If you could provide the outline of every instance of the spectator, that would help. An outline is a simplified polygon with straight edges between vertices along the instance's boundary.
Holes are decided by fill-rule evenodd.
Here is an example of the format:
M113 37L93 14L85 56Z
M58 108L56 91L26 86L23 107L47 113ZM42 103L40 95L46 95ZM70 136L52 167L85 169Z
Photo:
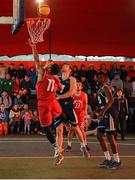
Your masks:
M111 82L111 86L114 86L118 89L116 90L122 89L123 91L123 83L121 79L120 80L120 75L119 74L115 74L114 77Z
M85 78L87 77L82 75L81 78L82 85L83 87L82 91L83 91L89 95L91 94L91 89L87 79Z
M25 76L26 74L27 76L27 72L22 63L21 65L20 63L19 68L17 72L18 76L18 78L22 80Z
M32 89L35 89L36 82L37 78L36 71L32 66L28 71L27 74L29 77L32 84Z
M26 75L24 79L24 80L21 81L20 85L20 89L23 90L23 94L25 95L24 98L25 103L29 104L27 103L29 103L30 96L31 98L31 93L32 85L29 77Z
M120 72L117 67L117 64L115 62L114 65L113 63L109 72L109 77L111 81L114 77L116 75L114 74L119 74L120 77Z
M6 109L6 110L10 110L10 109L12 105L12 99L11 98L5 90L2 94L2 96L0 98L0 104L4 104Z
M123 88L126 99L127 98L131 95L132 89L132 85L131 78L128 76L126 76L125 80L123 82Z
M0 79L4 79L6 74L6 66L2 63L0 63Z
M2 134L7 135L8 135L8 129L9 115L8 111L5 109L5 105L3 104L1 104L0 107L0 135L4 135Z
M4 79L3 78L1 83L2 89L2 91L4 91L8 92L9 96L10 94L11 96L14 91L14 83L10 76L10 74L6 74L6 77Z
M8 69L8 74L10 74L11 79L12 77L16 77L17 75L17 71L14 67L14 65L15 64L11 63Z
M33 125L32 131L37 134L40 134L41 127L40 126L39 118L37 110L34 110L33 113L32 121Z
M83 77L81 76L86 77L87 70L86 69L85 65L81 65L81 67L79 71L78 72L78 78L79 78Z
M104 63L100 65L99 73L101 73L108 74L108 71L106 67L106 63L105 65Z
M127 75L127 71L125 65L121 65L120 68L120 77L123 81L125 79Z
M19 81L18 77L13 78L15 79L11 78L14 80L14 92L18 92L19 91L20 79Z
M19 133L20 129L20 120L21 116L20 111L17 105L14 105L12 109L10 111L9 116L10 120L9 125L10 123L11 132L13 135L16 131L16 133Z
M19 106L17 107L21 110L23 106L23 102L21 98L21 95L18 93L15 98L14 100L14 104Z
M88 80L89 83L92 83L96 74L97 74L97 70L96 72L94 65L89 65L88 70L86 76Z
M27 134L27 132L29 136L30 132L30 127L32 119L32 112L28 109L30 108L26 109L22 117L24 120L24 133Z
M78 75L79 77L78 73L79 74L78 68L75 64L73 67L73 71L72 76L73 76L78 79Z
M129 65L128 75L130 78L134 78L135 76L135 69L133 65L131 65L130 67Z

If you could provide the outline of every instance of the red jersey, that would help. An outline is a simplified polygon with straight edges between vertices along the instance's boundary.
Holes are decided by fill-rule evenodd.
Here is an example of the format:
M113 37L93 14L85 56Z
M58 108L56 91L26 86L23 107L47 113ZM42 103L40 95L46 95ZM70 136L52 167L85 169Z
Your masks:
M85 114L85 94L87 93L81 92L81 93L79 96L75 95L73 97L74 101L73 105L74 103L74 109L78 117L79 116L84 116Z
M45 73L44 77L42 81L37 82L36 86L36 90L38 102L41 101L41 102L44 101L54 101L52 100L56 99L56 91L58 87L58 80L56 76L48 73Z

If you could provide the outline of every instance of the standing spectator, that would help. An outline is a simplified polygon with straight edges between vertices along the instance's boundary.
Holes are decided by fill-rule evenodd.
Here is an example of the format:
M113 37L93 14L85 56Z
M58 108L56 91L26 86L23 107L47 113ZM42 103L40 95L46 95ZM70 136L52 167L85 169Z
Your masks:
M5 65L2 63L0 63L0 79L4 79L6 74L6 70L7 70Z
M10 74L6 74L6 77L4 79L3 78L1 83L2 89L2 91L7 91L9 95L13 95L12 94L14 91L14 83L10 76Z
M24 64L20 64L17 72L18 76L19 79L23 79L25 76L26 74L27 76L27 72L23 65Z
M24 80L21 81L20 85L20 89L23 90L24 93L22 94L25 94L25 103L29 104L29 100L31 96L31 93L32 85L29 77L26 75L24 79Z
M17 71L14 67L14 65L15 64L11 63L8 69L8 74L10 74L11 78L14 77L18 76L17 75Z
M115 74L114 77L111 82L111 86L114 86L118 89L116 90L122 89L123 91L123 83L121 79L120 80L120 75L119 74Z
M112 66L109 72L109 77L111 81L114 77L116 75L114 74L119 74L120 76L120 71L118 70L117 65L115 62L113 65L112 63Z
M97 73L97 71L95 69L94 65L89 65L88 70L86 75L89 83L92 83L94 78Z
M85 65L82 64L79 71L78 72L78 76L79 80L83 75L83 77L87 77L86 76L87 71Z
M9 125L10 123L11 133L14 134L15 132L19 133L20 127L20 118L21 118L20 114L21 116L20 111L17 105L14 105L12 109L10 111L9 116L10 120Z
M6 110L10 110L10 109L12 105L12 99L11 98L5 90L2 94L2 96L0 98L0 104L4 104L6 109Z
M91 93L91 88L89 84L87 78L86 80L86 76L82 75L80 79L81 82L83 87L82 91L88 94L89 96Z
M2 104L0 106L0 127L1 131L0 129L0 135L4 135L2 134L7 135L8 135L8 128L9 114L7 110L6 111L5 106L6 105Z
M127 71L125 65L121 65L120 68L120 77L123 81L125 79L127 75Z
M106 67L106 63L105 65L104 63L100 65L99 72L100 73L108 74L108 71Z
M24 119L24 133L27 134L27 132L29 136L30 132L30 128L32 117L32 113L29 109L29 108L23 113L25 114L21 117Z
M128 105L127 100L125 97L124 99L123 90L122 91L121 89L117 91L117 95L118 97L117 101L118 117L118 127L120 127L121 140L125 140L126 126L126 120L128 120L128 113L129 115L128 110Z
M131 95L132 89L132 85L131 78L128 76L127 75L123 82L123 88L126 99L127 98Z
M134 78L135 76L135 69L133 65L131 65L130 67L129 65L128 75L130 78Z
M79 74L78 68L75 64L73 67L72 77L73 75L77 80L78 78L78 72Z
M35 89L36 82L37 78L36 71L34 68L35 67L32 67L28 70L27 74L29 77L32 84L32 89Z

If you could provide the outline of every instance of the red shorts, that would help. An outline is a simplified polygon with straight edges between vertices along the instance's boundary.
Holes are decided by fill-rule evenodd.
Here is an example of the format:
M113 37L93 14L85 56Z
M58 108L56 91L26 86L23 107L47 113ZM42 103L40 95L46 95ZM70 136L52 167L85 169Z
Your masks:
M57 100L52 100L54 101L49 102L51 101L42 101L38 102L38 106L39 118L41 126L41 127L45 127L51 125L54 118L58 117L62 112L61 106L60 105Z
M78 121L78 125L80 128L84 128L84 116L82 115L83 116L77 115Z

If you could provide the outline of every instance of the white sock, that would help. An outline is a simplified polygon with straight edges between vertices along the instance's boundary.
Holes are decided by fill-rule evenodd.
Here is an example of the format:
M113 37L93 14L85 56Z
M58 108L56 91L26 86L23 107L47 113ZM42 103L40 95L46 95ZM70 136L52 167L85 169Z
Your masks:
M109 151L105 151L107 152L104 152L105 159L110 160L111 160L111 157Z
M68 141L68 146L72 147L71 146L72 142L70 141Z
M85 147L86 146L84 141L84 143L80 142L82 143L80 143L81 147Z
M119 153L115 153L117 154L113 154L114 161L119 162L120 162L120 160Z
M85 142L86 147L88 144L86 139Z

